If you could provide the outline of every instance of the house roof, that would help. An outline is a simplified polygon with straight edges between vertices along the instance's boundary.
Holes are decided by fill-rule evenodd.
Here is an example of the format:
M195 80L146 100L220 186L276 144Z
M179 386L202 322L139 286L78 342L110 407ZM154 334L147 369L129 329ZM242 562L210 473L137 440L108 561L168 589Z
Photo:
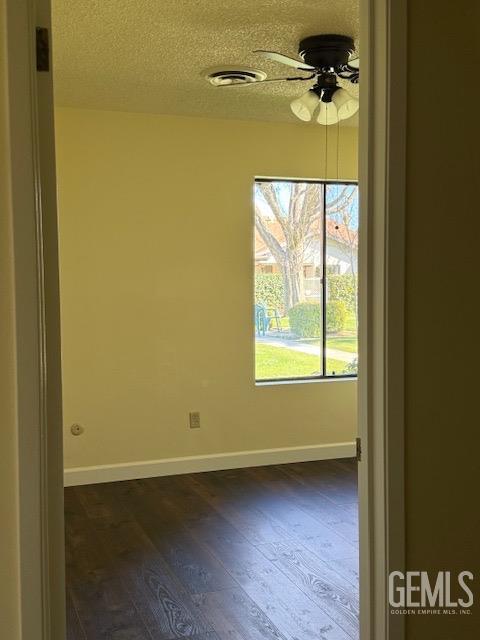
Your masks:
M358 248L358 230L350 228L346 225L327 218L326 223L326 233L328 241L333 241L347 248L351 247ZM255 260L258 262L266 262L271 263L275 262L268 247L256 229L255 229ZM283 247L285 243L284 235L281 227L277 220L267 220L268 229L276 239ZM321 236L320 219L311 236L312 240L320 240Z

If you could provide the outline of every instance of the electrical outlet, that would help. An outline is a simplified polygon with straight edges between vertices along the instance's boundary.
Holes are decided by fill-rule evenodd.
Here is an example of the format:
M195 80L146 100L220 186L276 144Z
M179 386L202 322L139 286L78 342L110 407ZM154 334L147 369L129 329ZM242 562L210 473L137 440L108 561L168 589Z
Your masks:
M73 424L70 429L72 435L77 436L81 435L84 431L84 427L82 425L78 424Z
M191 429L193 429L200 428L201 424L200 419L200 412L190 412L189 415L189 425Z

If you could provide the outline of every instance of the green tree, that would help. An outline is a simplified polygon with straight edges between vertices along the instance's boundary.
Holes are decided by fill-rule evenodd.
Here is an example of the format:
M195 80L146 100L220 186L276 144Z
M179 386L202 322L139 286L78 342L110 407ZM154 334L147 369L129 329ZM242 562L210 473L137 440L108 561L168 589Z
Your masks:
M321 225L323 210L323 201L324 185L320 183L264 181L256 183L255 212L256 229L270 251L279 267L283 279L285 303L285 311L305 300L303 268L306 252L314 238L321 237ZM348 207L353 195L350 185L343 185L337 196L329 204L329 214L342 211ZM272 231L271 225L272 221L280 226L282 236Z

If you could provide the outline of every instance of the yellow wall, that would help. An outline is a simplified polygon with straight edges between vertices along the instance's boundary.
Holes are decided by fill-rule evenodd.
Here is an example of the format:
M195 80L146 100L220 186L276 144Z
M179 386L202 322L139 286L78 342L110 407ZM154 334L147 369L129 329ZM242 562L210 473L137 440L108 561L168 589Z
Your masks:
M6 41L5 2L1 0L0 5L0 180L0 459L0 562L0 638L20 639L19 565L20 561L19 546L19 497L18 474L18 427L16 407L15 317L12 217L10 194L10 174L8 105L6 58Z
M192 455L352 441L356 432L356 382L330 382L254 387L252 323L253 272L252 255L252 182L255 175L324 177L324 128L313 126L245 122L66 109L58 109L57 124L64 393L65 458L66 468ZM339 178L354 179L357 174L356 129L340 129ZM330 129L329 176L337 175L335 128ZM201 411L202 429L188 429L188 412ZM67 431L72 422L82 423L86 432L78 438Z
M478 71L480 31L480 3L460 0L454 4L445 0L432 4L410 0L409 5L409 34L407 162L407 191L406 387L407 401L406 424L406 453L407 563L410 570L451 571L472 570L475 576L474 591L475 602L471 616L408 616L408 640L471 640L480 636L480 544L479 488L480 484L478 382L480 359L478 344L479 240L480 236L479 189L480 162L479 158L480 124L477 110L471 108L472 97L478 95L478 84L474 80ZM441 77L455 77L454 100L448 94L440 77L429 82L419 61L431 59L431 54L439 45L442 50Z

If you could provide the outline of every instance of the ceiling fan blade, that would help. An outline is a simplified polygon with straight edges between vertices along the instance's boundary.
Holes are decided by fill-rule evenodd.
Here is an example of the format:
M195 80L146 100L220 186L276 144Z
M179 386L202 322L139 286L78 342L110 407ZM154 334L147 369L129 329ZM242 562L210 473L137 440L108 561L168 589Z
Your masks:
M306 81L315 78L315 73L305 77L287 77L266 79L262 80L258 80L254 82L239 82L228 84L220 84L216 86L220 87L227 87L250 86L254 86L260 84L272 82L299 81Z
M303 70L310 71L315 69L315 68L299 60L294 59L284 55L277 52L261 50L256 50L252 53L259 53L264 57L279 63L295 68L299 70Z
M348 60L347 65L351 68L357 70L359 69L360 64L360 60L358 55L354 55L353 57Z

